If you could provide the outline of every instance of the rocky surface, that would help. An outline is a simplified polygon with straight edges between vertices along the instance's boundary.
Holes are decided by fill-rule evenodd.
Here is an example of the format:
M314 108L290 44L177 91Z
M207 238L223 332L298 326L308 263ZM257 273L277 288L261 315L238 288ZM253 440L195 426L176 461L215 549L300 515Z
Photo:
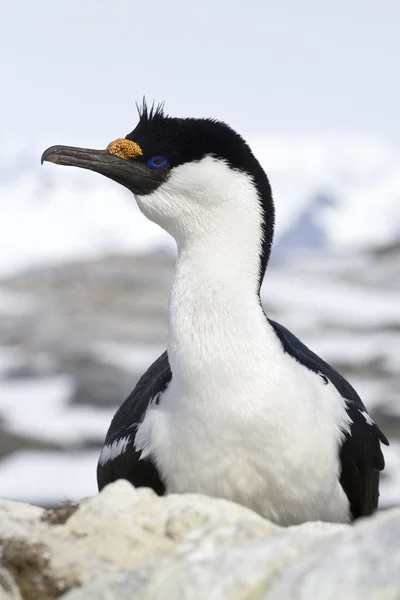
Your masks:
M94 472L100 447L113 414L151 362L164 350L166 339L168 294L173 272L174 256L160 253L142 256L112 256L34 269L0 280L0 496L30 501L48 506L55 504L66 495L75 499L96 492ZM300 258L270 265L263 288L263 301L268 314L285 324L314 350L337 367L356 387L370 411L393 443L387 451L387 470L383 476L382 506L400 503L400 322L399 281L400 245L377 252L351 256ZM87 464L87 469L78 479L77 468Z
M226 501L198 495L172 495L160 498L148 489L136 489L123 480L105 488L100 495L82 500L79 506L67 505L51 512L29 504L0 500L0 538L2 562L0 573L0 600L49 600L61 597L70 600L178 600L203 598L209 600L311 600L315 598L319 600L396 599L400 598L400 509L392 509L351 525L311 523L282 529L245 508Z

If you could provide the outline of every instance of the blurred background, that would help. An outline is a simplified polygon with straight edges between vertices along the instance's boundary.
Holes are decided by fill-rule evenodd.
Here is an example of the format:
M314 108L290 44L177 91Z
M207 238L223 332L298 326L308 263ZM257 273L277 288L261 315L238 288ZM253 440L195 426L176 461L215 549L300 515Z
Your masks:
M268 315L282 322L348 377L391 442L381 492L381 507L400 503L400 107L399 55L399 0L336 0L322 3L318 0L271 0L181 2L80 0L54 1L3 0L0 27L0 56L2 79L0 136L0 496L52 506L65 498L77 499L96 492L95 468L101 445L112 416L145 369L165 349L168 295L176 249L170 237L140 214L130 193L94 173L39 164L42 151L56 143L104 148L108 142L133 130L136 120L135 100L165 100L167 112L175 116L211 116L227 121L248 139L271 180L277 211L276 244L261 295Z

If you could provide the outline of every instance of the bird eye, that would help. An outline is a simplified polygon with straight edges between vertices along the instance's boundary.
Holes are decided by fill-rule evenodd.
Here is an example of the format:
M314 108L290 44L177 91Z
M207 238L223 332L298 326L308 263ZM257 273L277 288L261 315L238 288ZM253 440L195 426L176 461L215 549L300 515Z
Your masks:
M156 170L160 170L165 168L169 165L167 158L162 156L156 156L151 158L147 161L147 165L151 168Z

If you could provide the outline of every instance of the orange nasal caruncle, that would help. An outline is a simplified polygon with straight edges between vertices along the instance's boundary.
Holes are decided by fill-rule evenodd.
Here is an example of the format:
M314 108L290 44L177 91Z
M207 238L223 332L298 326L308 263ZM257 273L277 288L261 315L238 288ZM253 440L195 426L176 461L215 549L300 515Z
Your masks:
M107 147L108 154L114 155L122 159L128 160L143 155L143 151L138 144L130 140L123 138L118 138L110 143Z

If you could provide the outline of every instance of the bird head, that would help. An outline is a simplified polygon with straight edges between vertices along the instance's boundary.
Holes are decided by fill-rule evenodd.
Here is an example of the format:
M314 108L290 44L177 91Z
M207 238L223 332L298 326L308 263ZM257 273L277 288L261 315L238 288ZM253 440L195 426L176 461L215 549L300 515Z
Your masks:
M97 172L121 184L133 193L142 212L176 238L179 245L189 238L200 237L208 232L233 227L232 235L238 235L237 228L246 227L246 219L255 221L259 231L260 247L269 254L274 224L274 210L270 188L267 176L244 139L227 124L213 119L173 118L165 114L162 105L148 107L145 101L139 109L139 121L134 130L125 137L114 140L103 150L99 150L62 146L52 146L43 153L42 160L58 164L79 167Z

